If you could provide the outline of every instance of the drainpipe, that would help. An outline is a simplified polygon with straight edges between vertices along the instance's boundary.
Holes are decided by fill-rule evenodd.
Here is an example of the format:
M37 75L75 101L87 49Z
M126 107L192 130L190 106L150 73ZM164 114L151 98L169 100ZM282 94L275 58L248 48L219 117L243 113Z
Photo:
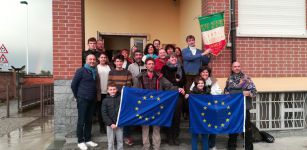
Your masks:
M236 29L235 14L235 0L231 0L230 2L230 6L231 20L231 63L235 62L236 60Z

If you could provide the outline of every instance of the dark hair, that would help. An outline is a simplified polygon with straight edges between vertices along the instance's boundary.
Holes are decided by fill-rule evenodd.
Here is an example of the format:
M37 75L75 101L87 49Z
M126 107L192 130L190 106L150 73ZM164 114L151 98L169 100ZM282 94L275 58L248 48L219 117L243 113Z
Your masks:
M129 55L129 50L127 49L123 49L120 51L120 55L123 51L127 51Z
M107 87L116 87L117 89L117 87L115 83L116 82L112 82L108 83Z
M148 61L153 61L155 65L155 59L154 59L150 57L145 60L145 64L147 64Z
M154 54L158 55L157 54L157 51L155 47L152 43L148 43L145 48L144 50L144 54L147 55L148 54L148 50L150 46L152 46L154 50Z
M175 52L170 52L172 53L168 54L170 59L170 57L174 57L178 58L178 57Z
M142 51L141 50L137 50L135 51L134 51L133 55L134 57L136 53L141 53L142 55Z
M202 66L199 70L199 76L201 73L202 72L205 70L207 70L209 74L209 77L211 77L211 71L212 71L210 67L206 66Z
M196 88L197 86L199 81L203 81L205 85L206 81L204 79L199 76L197 76L196 78L195 76L194 83Z
M161 44L161 43L159 39L154 39L152 43L154 43L156 41L160 42L158 43Z
M177 48L180 52L180 55L178 56L182 56L182 52L180 48L179 47L175 47L175 52Z
M120 54L114 57L114 61L116 61L116 59L118 59L122 61L124 61L124 56Z
M99 58L100 56L101 58L101 54L102 55L106 56L107 62L106 60L106 64L109 64L109 60L107 54L104 52L100 52Z
M193 35L189 35L186 37L186 41L187 43L188 39L194 39L195 41L195 37Z
M175 52L175 48L174 45L170 44L167 44L165 47L165 49L166 51L171 48L172 50L173 48L173 52Z
M91 42L97 42L97 41L95 37L92 37L88 39L88 44Z

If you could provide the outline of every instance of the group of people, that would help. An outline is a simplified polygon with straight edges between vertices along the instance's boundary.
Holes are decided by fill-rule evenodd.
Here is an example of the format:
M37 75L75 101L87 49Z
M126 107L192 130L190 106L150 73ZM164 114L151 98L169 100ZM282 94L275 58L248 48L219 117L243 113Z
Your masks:
M212 77L211 68L208 67L211 55L211 49L202 50L195 48L195 38L192 34L186 37L188 47L181 49L172 45L166 45L165 48L161 48L160 41L156 39L151 43L147 44L143 52L135 47L131 49L133 55L129 57L130 50L126 49L121 50L118 55L110 57L104 48L103 41L91 37L88 41L88 47L90 48L82 53L82 61L84 65L76 71L71 86L74 96L77 102L78 114L77 130L78 146L81 150L87 150L88 146L93 147L99 145L91 140L92 117L94 113L98 118L101 133L107 133L108 143L108 150L114 150L114 138L116 137L116 146L118 150L123 150L123 143L129 145L133 145L134 141L131 137L135 127L127 126L122 128L116 126L117 117L119 110L121 90L123 86L157 90L178 90L180 94L177 103L171 126L165 130L168 144L173 145L179 145L180 124L181 116L185 119L194 116L189 116L188 103L189 93L198 94L213 94L211 95L234 93L242 92L247 98L246 120L245 149L252 150L253 148L249 109L251 108L251 98L256 95L256 89L254 84L250 78L241 71L240 62L233 62L232 67L232 73L226 82L226 86L223 92L218 84L216 79ZM197 150L199 135L201 138L202 148L205 150L212 149L216 149L215 144L216 135L210 134L192 134L192 150ZM160 150L161 139L159 126L153 126L152 141L152 148L155 150ZM149 150L151 146L149 138L150 126L142 126L142 141L144 150ZM232 150L236 149L236 142L238 134L229 134L228 148Z

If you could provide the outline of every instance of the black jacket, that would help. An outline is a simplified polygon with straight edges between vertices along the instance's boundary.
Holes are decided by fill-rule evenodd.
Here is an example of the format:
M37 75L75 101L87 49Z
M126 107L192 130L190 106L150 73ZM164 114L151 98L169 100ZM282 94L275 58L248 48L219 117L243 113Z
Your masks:
M166 65L162 67L161 72L165 78L171 82L174 86L177 86L183 88L185 86L186 82L185 74L184 71L183 67L181 67L182 71L182 75L181 76L183 77L179 77L179 75L177 73L177 68L172 68L167 65ZM182 78L178 81L176 81L176 78Z
M80 67L76 72L71 84L71 88L75 98L82 98L88 100L96 100L97 92L99 89L97 86L97 82L100 80L98 76L96 75L95 81L93 78L93 74L83 67Z
M120 96L121 95L117 94L113 97L112 97L109 95L103 100L101 108L102 118L105 123L107 126L111 126L112 124L116 124L118 114L120 105Z

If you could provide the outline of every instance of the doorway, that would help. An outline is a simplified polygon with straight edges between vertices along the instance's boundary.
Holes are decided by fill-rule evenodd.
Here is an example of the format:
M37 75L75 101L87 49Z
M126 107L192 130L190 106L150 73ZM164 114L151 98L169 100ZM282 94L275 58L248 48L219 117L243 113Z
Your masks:
M143 52L144 49L147 42L147 35L143 34L114 34L98 32L98 39L104 39L104 44L109 60L112 60L112 57L118 55L121 49L128 49L130 52L130 56L132 56L132 52L131 49L134 45L136 47Z

